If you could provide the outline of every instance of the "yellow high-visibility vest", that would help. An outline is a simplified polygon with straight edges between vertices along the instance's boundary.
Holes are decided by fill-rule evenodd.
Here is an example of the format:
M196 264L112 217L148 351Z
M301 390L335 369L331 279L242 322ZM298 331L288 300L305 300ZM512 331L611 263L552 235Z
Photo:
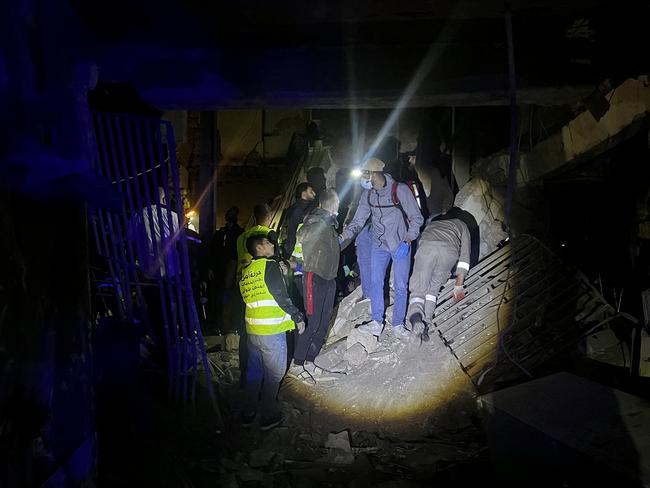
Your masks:
M297 238L298 231L302 228L304 224L300 223L297 227L296 232L296 239L294 249L291 256L296 260L296 262L303 263L303 253L302 242ZM302 275L302 272L294 271L294 275Z
M270 259L260 258L254 260L242 270L242 276L240 282L241 295L245 304L245 320L247 333L254 335L272 335L295 329L295 325L291 318L277 303L269 291L265 281L266 264Z

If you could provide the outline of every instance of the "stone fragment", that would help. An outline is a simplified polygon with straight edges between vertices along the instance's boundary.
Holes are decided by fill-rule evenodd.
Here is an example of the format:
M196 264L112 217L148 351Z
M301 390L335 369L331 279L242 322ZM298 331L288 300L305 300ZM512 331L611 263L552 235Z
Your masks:
M354 463L354 455L350 445L349 432L345 430L338 433L332 433L328 434L328 438L324 446L329 449L328 459L335 464L350 464Z
M327 371L333 371L333 368L344 359L345 350L347 349L345 340L340 341L324 347L316 358L314 362L315 365Z
M368 357L366 350L362 344L356 343L345 352L345 360L349 362L351 365L358 366L365 362Z
M225 347L226 351L235 351L239 349L239 341L240 337L238 335L231 333L230 333L226 335L225 343Z
M379 344L377 338L369 332L365 331L356 328L352 329L346 340L347 349L358 343L362 344L368 354L372 353L378 348Z

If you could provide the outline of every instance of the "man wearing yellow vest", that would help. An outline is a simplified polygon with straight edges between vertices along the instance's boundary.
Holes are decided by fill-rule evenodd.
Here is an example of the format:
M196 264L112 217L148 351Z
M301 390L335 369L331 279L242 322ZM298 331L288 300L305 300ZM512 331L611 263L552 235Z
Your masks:
M253 211L254 225L239 235L236 245L237 251L237 281L239 281L242 275L242 270L251 263L252 257L246 247L247 240L252 236L261 235L266 237L275 245L277 241L277 236L274 230L269 227L272 217L272 213L268 204L259 204L254 207ZM246 332L245 324L240 321L237 323L237 330L240 338L239 343L239 357L241 377L240 378L240 387L244 387L246 380L246 367L248 360ZM237 295L234 299L241 305L243 304ZM239 314L240 320L244 314L240 307Z
M274 254L274 246L265 235L256 234L248 238L246 246L253 259L242 271L240 290L245 306L245 316L248 352L248 358L246 372L245 403L242 415L242 426L251 425L257 413L260 396L260 430L268 430L280 424L284 420L277 408L276 396L287 366L287 349L286 332L297 328L300 335L305 329L304 316L290 300L282 272L277 261L270 259Z

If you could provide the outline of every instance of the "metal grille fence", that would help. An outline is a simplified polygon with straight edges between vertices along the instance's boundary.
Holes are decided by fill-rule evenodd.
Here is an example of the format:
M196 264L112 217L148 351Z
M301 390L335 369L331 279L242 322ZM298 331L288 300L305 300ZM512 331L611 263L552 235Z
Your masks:
M98 252L106 261L116 294L116 312L120 319L133 323L141 323L158 347L166 352L170 394L175 400L195 403L200 369L204 371L206 384L213 403L216 407L211 378L192 288L176 157L175 140L171 123L159 119L94 112L93 117L97 149L96 169L115 186L121 196L121 212L93 209L90 216Z
M456 304L452 298L453 283L446 286L440 294L434 322L437 331L472 381L481 392L491 391L500 383L507 383L534 372L547 361L555 357L567 348L575 344L591 330L610 321L617 316L615 309L604 300L581 272L566 265L536 239L523 234L506 246L485 257L471 270L465 283L467 297Z

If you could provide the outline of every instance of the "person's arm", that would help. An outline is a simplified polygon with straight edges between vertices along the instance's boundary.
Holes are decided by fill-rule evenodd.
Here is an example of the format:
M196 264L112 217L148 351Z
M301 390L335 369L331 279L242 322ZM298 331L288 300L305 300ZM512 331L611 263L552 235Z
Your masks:
M467 226L459 220L459 224L461 228L461 244L460 249L459 260L456 267L456 272L457 276L465 276L468 272L470 268L471 237Z
M368 203L368 194L366 190L361 194L355 214L352 220L346 225L341 234L344 240L352 238L362 230L371 214L370 207Z
M461 230L461 243L459 260L456 266L456 279L453 294L455 302L462 300L466 294L464 288L464 281L469 270L470 266L470 256L471 242L469 230L465 224L460 221L459 222Z
M401 205L408 219L409 223L408 230L403 240L410 243L419 237L420 229L424 221L424 219L416 199L409 187L405 184L399 184L397 190L397 195Z
M292 302L288 294L281 270L279 264L275 261L271 260L267 260L265 274L265 282L269 291L282 310L283 310L292 317L290 318L297 324L300 322L304 321L304 316L296 306Z

